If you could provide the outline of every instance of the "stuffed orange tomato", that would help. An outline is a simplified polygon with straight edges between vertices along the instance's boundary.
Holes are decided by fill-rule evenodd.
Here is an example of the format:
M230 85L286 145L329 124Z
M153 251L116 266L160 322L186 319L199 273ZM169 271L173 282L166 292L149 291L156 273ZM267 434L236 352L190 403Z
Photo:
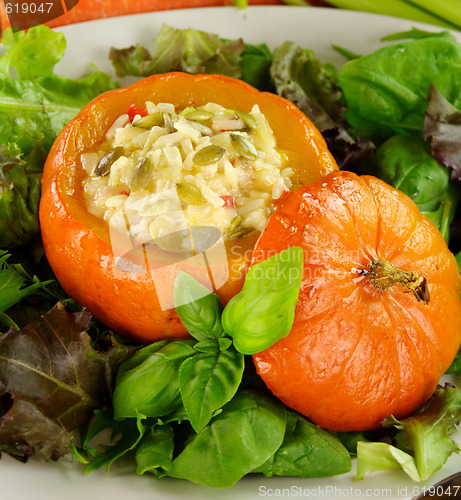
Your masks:
M406 195L373 176L358 176L349 172L332 172L323 179L291 193L273 215L255 246L252 264L290 247L297 246L303 248L304 270L293 326L289 334L267 349L253 356L258 373L273 393L288 406L302 413L323 428L335 431L377 430L385 417L405 418L422 406L434 392L441 378L453 360L461 343L461 317L460 278L457 263L439 231Z
M165 338L180 338L188 336L175 311L171 290L178 265L215 291L225 303L241 289L255 242L273 210L289 191L317 180L337 169L321 134L298 108L283 98L257 90L241 81L218 75L188 75L181 72L146 78L129 87L108 92L93 100L61 132L51 150L43 172L40 222L46 255L57 278L68 294L113 330L145 343Z

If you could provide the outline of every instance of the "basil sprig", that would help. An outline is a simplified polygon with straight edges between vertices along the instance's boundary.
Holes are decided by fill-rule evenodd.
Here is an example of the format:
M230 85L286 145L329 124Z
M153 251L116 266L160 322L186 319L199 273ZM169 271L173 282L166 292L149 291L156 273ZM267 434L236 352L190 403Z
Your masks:
M224 316L228 307L231 320L242 311L241 319L230 338L223 316L223 308L218 297L186 273L179 273L175 283L175 299L179 316L193 338L185 340L164 340L143 348L122 365L118 372L113 399L113 413L109 410L97 413L95 421L82 436L83 450L75 450L77 459L84 459L88 470L111 464L134 451L138 475L148 472L158 475L182 478L208 486L222 488L231 486L247 473L258 472L267 475L322 476L345 473L352 467L349 453L336 436L320 429L300 415L296 415L265 391L260 390L245 368L243 346L258 349L263 345L269 345L288 333L291 326L302 273L302 253L300 248L286 250L262 263L255 264L247 278L248 282L234 303L224 308ZM91 442L104 428L112 428L112 435L120 437L112 446L105 446L102 453L91 446ZM245 337L253 329L257 335ZM254 320L251 309L258 319Z
M233 339L234 345L239 352L250 355L260 352L269 347L288 334L292 327L302 278L303 262L303 253L301 247L291 247L251 267L247 275L241 292L232 298L224 310L222 317L222 322L224 329Z

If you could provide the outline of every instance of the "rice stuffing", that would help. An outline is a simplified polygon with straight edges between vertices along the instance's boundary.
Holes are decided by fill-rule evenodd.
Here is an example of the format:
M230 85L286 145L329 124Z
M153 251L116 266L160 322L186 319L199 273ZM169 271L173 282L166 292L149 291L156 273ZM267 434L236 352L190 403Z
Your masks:
M130 120L128 113L118 117L107 133L104 143L96 150L81 154L81 164L87 175L83 182L85 203L90 213L105 220L112 226L124 230L128 224L131 237L140 244L152 241L164 235L192 226L212 226L217 228L225 239L239 237L253 231L262 231L278 201L291 186L292 170L285 165L286 159L278 149L272 130L257 105L248 114L238 109L230 110L213 103L201 107L176 110L172 104L147 102L144 112Z

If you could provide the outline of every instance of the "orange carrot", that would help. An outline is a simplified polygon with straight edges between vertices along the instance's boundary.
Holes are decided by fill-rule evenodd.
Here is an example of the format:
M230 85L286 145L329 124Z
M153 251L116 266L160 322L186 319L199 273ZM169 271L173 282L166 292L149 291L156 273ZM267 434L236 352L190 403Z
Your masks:
M66 13L51 21L44 23L50 27L55 27L95 19L105 18L137 13L186 8L219 6L232 5L230 0L122 0L65 0L61 3L66 6ZM5 7L5 0L0 2L0 20L2 30L11 25ZM249 5L281 5L285 3L281 0L249 0ZM73 4L75 7L71 8Z

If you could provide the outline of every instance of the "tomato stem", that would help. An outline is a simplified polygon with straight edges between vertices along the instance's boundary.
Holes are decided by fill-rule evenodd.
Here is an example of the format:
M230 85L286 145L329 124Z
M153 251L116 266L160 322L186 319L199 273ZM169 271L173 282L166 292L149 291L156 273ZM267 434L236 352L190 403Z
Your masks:
M413 271L405 271L398 269L386 260L380 259L374 259L370 265L370 270L369 274L371 283L379 290L384 292L392 286L399 284L404 288L405 293L412 292L416 298L418 302L422 302L427 305L430 299L430 296L426 279Z

